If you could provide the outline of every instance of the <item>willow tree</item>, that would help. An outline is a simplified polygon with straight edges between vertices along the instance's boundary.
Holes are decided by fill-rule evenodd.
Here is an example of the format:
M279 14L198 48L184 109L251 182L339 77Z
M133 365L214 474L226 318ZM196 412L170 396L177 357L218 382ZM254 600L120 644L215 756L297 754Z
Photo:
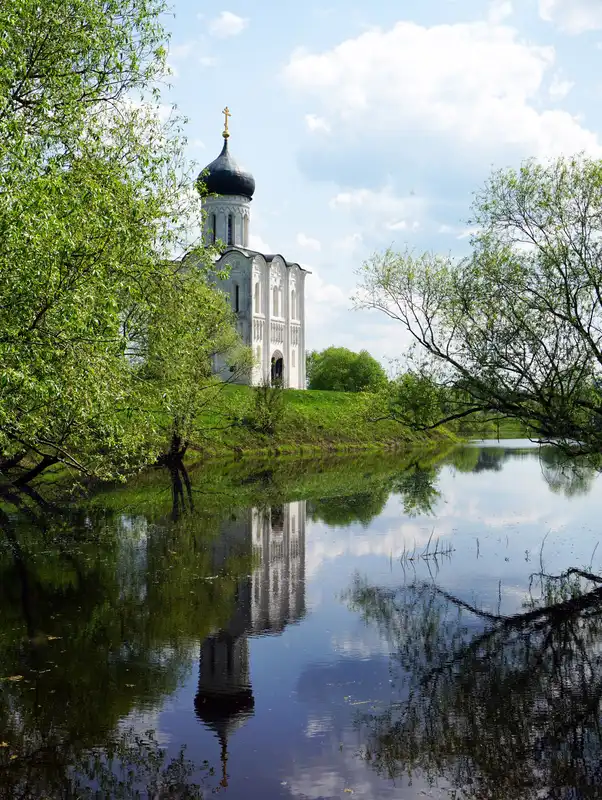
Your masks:
M199 211L182 155L183 140L180 123L174 116L166 121L153 111L152 101L165 70L166 35L160 20L166 6L159 0L8 0L0 5L0 470L15 483L25 483L57 461L87 474L108 477L122 474L154 459L166 447L165 417L175 418L199 376L189 354L196 353L206 374L210 351L228 340L229 310L208 288L206 276L212 253L203 251L197 258L198 269L184 269L181 257L195 245L190 231L199 229ZM145 368L145 361L179 340L170 350L170 369ZM173 391L174 374L180 383L179 407ZM191 302L199 323L191 326ZM216 342L205 341L216 332Z
M446 410L429 427L476 414L517 420L538 436L572 446L579 442L581 452L600 453L602 442L602 163L581 156L544 164L528 161L520 169L495 172L474 201L472 253L462 260L436 254L386 251L374 256L363 266L356 306L376 309L402 324L415 346L411 356L418 361L420 372L446 391Z

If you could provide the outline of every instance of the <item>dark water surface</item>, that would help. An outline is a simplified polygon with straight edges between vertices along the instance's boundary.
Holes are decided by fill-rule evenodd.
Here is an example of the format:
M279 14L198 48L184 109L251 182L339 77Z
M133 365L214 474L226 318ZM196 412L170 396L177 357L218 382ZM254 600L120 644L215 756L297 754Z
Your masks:
M0 797L84 797L92 786L100 797L132 796L126 774L106 766L109 741L119 764L137 764L136 786L154 785L148 766L161 746L172 766L160 797L183 797L183 782L198 781L206 798L216 791L230 800L246 798L405 798L602 798L602 584L571 568L602 574L602 478L582 465L564 466L552 450L543 452L525 440L462 446L439 459L426 455L320 463L229 467L223 474L192 474L192 496L160 472L105 494L68 515L5 518L0 556ZM189 770L177 757L185 744Z

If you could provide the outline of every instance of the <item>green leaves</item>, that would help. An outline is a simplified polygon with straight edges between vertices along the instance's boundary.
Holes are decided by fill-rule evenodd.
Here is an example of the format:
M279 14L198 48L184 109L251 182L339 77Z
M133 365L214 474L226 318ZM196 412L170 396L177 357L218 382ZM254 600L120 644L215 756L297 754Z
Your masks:
M602 442L602 307L602 274L599 267L602 254L602 164L579 156L546 164L528 161L518 170L496 172L476 198L473 219L472 255L460 261L427 253L417 257L410 252L377 254L364 267L357 305L377 309L400 322L410 334L420 354L416 369L432 377L440 386L455 390L447 399L446 419L460 419L471 413L489 412L517 420L543 438L553 438L573 448L576 442L589 453L599 452Z
M355 353L345 348L329 347L320 353L314 352L308 354L308 367L307 371L310 389L323 390L356 392L363 391L376 391L386 385L387 377L380 363L364 350L359 353Z
M10 463L20 480L46 457L100 478L119 477L157 458L167 439L162 413L170 415L172 424L187 437L197 396L210 378L211 353L235 341L226 304L205 282L212 254L197 254L194 267L183 271L179 258L195 246L194 231L200 229L200 206L184 164L180 123L176 116L163 123L147 101L163 73L166 38L159 19L166 6L159 0L8 0L0 6L0 463ZM11 456L24 450L27 455L15 466Z

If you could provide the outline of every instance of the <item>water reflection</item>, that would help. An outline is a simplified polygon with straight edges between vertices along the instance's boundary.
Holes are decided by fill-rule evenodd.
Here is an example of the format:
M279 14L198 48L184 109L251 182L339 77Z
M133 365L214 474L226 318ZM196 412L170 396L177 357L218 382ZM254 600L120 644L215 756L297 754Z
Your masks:
M250 575L239 578L236 588L234 612L226 625L213 633L202 642L200 652L198 691L195 698L196 715L217 735L220 743L222 767L222 787L228 787L228 742L233 733L243 725L253 713L255 703L250 678L249 636L281 633L287 625L301 620L305 613L305 549L306 503L301 501L270 507L248 509L223 526L220 537L212 547L212 564L217 574L223 571L232 549L244 549L245 545L252 546L253 568Z
M510 799L596 797L602 742L599 734L602 665L601 584L567 568L592 562L599 534L598 478L585 463L560 461L556 454L519 442L458 447L442 456L429 452L316 463L285 460L256 464L237 462L189 476L155 472L98 496L81 509L45 518L14 514L1 524L0 562L0 797L75 797L74 770L89 775L90 754L120 752L127 762L157 761L154 748L135 738L122 742L118 733L130 726L152 725L173 759L185 743L195 768L209 756L216 771L210 782L230 800L346 797L387 800L435 797ZM452 543L450 556L435 563L425 555L440 544ZM528 591L532 569L562 576L543 578ZM539 552L547 532L544 570L539 570ZM412 547L421 557L401 563ZM351 575L365 575L349 591ZM92 780L112 781L107 771Z
M360 723L367 735L365 756L377 771L392 779L419 770L433 782L443 777L467 798L494 798L505 799L600 797L602 774L602 578L574 569L557 576L538 575L538 591L528 595L528 607L518 614L504 615L486 612L430 583L417 584L394 591L356 580L349 600L367 621L378 626L392 646L396 694L383 710L363 717Z

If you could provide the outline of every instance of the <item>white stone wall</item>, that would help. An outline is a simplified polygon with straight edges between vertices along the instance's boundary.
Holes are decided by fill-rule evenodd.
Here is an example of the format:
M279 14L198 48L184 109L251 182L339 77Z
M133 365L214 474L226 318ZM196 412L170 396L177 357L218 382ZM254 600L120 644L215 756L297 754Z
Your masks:
M216 267L231 266L228 279L218 281L219 288L227 294L237 318L237 329L244 343L252 349L256 362L251 374L243 381L256 385L271 379L272 358L283 358L283 384L289 388L305 388L305 313L304 292L305 272L296 265L288 265L281 256L276 256L269 262L261 255L238 250L249 246L250 200L241 196L217 196L203 199L204 223L204 240L207 245L218 240L233 247L218 260ZM225 378L232 378L224 359L215 359L214 370Z
M250 220L250 202L248 198L240 196L220 196L203 198L204 225L203 240L208 246L219 240L227 245L241 247L248 247Z

